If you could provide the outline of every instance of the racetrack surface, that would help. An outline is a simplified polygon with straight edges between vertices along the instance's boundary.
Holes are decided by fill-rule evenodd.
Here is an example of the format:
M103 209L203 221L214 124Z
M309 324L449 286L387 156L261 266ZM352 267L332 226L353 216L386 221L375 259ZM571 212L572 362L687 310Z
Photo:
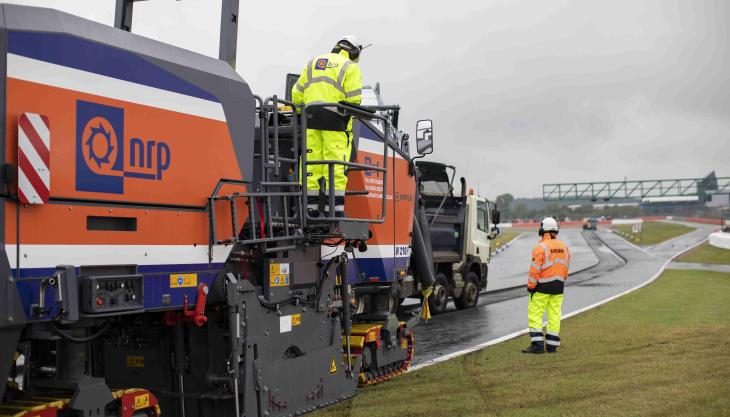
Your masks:
M563 310L564 315L617 295L646 282L658 274L665 263L672 256L689 248L705 239L713 229L709 227L701 227L695 231L649 249L639 248L607 230L578 232L599 260L597 265L569 277L566 286ZM418 366L439 358L510 334L527 328L526 316L528 295L524 287L482 293L478 306L472 309L458 311L452 308L447 313L434 317L430 321L415 328L416 350L413 366ZM562 349L570 349L571 340L562 340ZM522 275L523 286L526 279L526 267ZM528 235L519 239L529 243ZM504 253L514 250L516 245ZM525 345L530 343L525 337Z

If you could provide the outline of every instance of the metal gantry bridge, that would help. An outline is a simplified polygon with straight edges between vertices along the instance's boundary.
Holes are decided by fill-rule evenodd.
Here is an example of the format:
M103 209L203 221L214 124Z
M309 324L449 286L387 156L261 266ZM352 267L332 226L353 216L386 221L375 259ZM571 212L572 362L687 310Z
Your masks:
M543 184L543 201L583 200L596 201L600 200L607 201L613 199L642 199L656 197L691 197L696 196L703 202L707 194L730 193L730 177L716 177L714 172L704 178L668 179L654 180L594 182L547 184Z

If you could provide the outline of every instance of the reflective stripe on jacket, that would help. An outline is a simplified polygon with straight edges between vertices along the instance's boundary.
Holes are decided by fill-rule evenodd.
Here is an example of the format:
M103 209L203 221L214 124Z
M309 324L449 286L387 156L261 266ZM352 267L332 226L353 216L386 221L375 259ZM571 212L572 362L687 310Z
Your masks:
M568 276L569 266L571 258L570 251L564 243L556 239L552 239L550 235L546 233L541 241L535 247L532 252L532 262L527 285L529 289L536 289L537 291L552 294L557 294L563 292L564 283Z
M362 76L358 65L349 59L347 52L341 51L337 53L329 53L318 56L307 63L297 82L292 88L292 102L299 104L307 104L315 102L337 102L344 101L354 104L359 105L361 101L362 85Z

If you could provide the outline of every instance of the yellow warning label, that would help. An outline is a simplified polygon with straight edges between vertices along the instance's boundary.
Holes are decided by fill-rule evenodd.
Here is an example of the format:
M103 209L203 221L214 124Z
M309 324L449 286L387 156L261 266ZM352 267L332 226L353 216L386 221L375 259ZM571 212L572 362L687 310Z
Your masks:
M408 340L406 338L402 338L400 342L400 345L402 349L406 349L408 346Z
M290 272L289 263L270 263L270 287L284 286L288 286L290 283Z
M141 409L148 408L150 405L150 398L149 394L142 394L144 395L139 395L134 397L134 406L135 410L139 410Z
M292 317L292 326L297 326L301 324L301 314L293 314Z
M337 367L336 363L335 356L332 356L332 358L330 366L330 374L333 374L337 372Z
M197 287L197 281L198 275L193 273L194 274L170 274L170 288L174 288Z
M142 356L128 356L127 355L126 360L127 367L144 368L144 357Z

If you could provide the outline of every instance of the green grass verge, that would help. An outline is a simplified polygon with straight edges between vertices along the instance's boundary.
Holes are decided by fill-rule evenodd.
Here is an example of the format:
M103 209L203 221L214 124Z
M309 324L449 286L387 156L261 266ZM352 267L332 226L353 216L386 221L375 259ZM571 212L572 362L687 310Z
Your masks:
M526 336L408 374L372 388L364 389L353 399L313 414L317 417L332 416L364 417L381 416L415 417L420 416L630 416L730 416L730 322L730 274L704 271L670 270L653 284L612 302L565 321L561 333L564 345L557 354L527 355L518 352L529 343Z
M677 262L683 262L713 264L730 264L730 250L716 247L711 245L707 242L706 242L676 259Z
M491 248L493 253L497 249L504 245L508 243L518 236L524 233L524 232L507 229L501 229L499 236L495 239L492 242Z
M612 227L626 238L634 243L641 245L651 245L659 243L690 232L696 229L679 224L656 221L642 223L642 232L634 234L632 231L632 225L617 225Z

